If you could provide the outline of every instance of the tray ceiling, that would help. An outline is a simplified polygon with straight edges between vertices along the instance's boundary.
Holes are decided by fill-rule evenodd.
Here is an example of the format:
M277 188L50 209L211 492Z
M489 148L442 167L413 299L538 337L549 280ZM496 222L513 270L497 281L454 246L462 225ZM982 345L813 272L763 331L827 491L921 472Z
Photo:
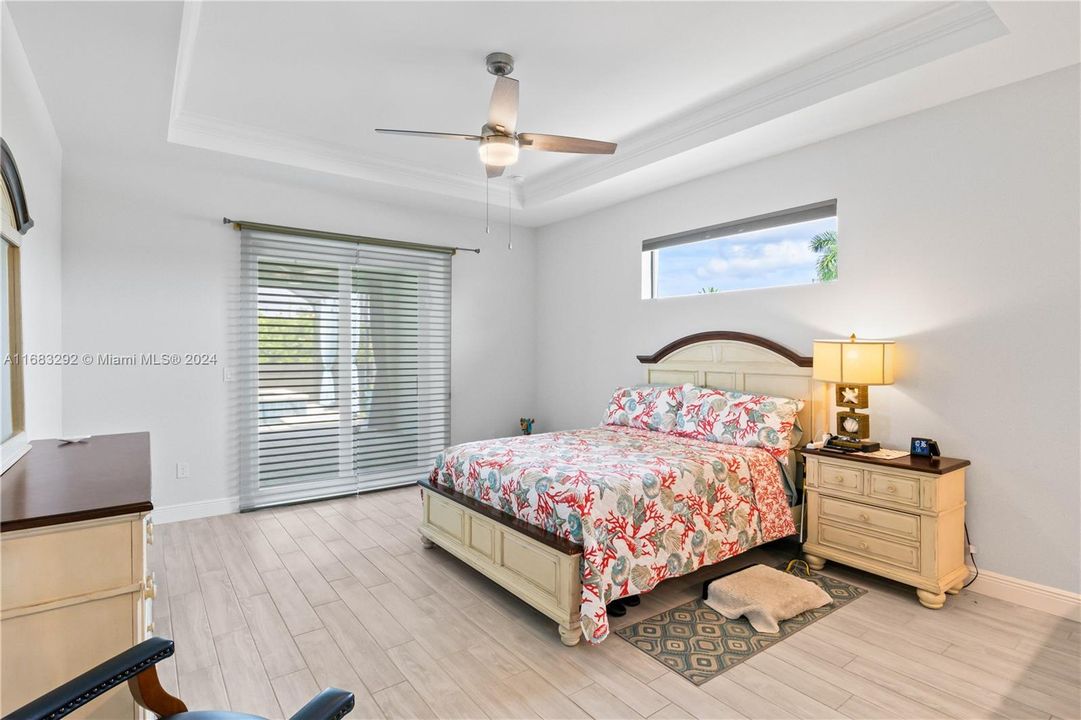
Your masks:
M375 126L475 134L483 123L493 79L484 69L484 55L497 49L513 53L521 89L520 130L617 140L621 147L613 157L587 157L527 152L491 190L501 198L510 192L524 222L541 224L832 135L1077 62L1076 3L799 2L483 3L270 2L189 2L156 12L117 9L116 3L85 3L77 14L87 18L101 5L102 33L117 33L116 17L131 17L129 32L159 35L128 46L132 52L157 40L175 47L166 135L169 142L325 173L467 202L468 212L484 201L484 174L474 145L376 135ZM66 22L46 9L64 3L9 3L32 60L57 49L42 48L43 22ZM93 52L70 52L71 62L95 62ZM50 57L44 74L63 66L63 57ZM43 92L56 91L56 78L44 78ZM162 92L147 93L144 102L162 103ZM93 42L72 31L73 42ZM1032 55L1018 64L1018 51ZM160 37L171 24L173 37Z

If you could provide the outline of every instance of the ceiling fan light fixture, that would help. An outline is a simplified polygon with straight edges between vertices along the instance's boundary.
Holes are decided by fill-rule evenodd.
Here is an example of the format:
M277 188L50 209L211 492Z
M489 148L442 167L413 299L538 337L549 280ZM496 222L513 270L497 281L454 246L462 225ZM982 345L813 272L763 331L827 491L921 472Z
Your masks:
M491 135L482 138L478 147L481 160L486 165L501 167L509 166L517 162L519 157L519 144L516 138L498 135Z

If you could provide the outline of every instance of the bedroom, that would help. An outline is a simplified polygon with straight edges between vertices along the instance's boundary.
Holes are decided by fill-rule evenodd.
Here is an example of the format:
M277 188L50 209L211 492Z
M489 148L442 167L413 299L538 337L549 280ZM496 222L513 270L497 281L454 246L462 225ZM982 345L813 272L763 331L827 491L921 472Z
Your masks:
M633 3L95 2L4 2L0 126L4 144L5 336L1 715L153 636L157 681L188 708L287 718L327 686L351 693L352 717L1081 717L1081 455L1081 92L1078 2ZM792 567L846 596L795 617L781 636L711 614L703 585L752 564L782 568ZM740 408L738 392L770 396L753 438L710 432L706 410ZM74 709L75 717L149 717L125 686ZM806 448L827 432L880 443L895 459ZM656 530L706 494L713 513L668 539ZM658 569L635 572L635 552L599 509L626 519ZM829 362L832 353L880 354L872 376ZM376 128L467 134L463 141L376 133ZM346 699L330 695L308 717L332 716ZM709 648L719 627L751 636ZM555 135L595 140L547 153ZM628 506L587 488L625 489ZM695 610L690 632L672 620L686 606ZM662 633L672 652L649 646L648 633ZM753 505L749 521L729 503Z

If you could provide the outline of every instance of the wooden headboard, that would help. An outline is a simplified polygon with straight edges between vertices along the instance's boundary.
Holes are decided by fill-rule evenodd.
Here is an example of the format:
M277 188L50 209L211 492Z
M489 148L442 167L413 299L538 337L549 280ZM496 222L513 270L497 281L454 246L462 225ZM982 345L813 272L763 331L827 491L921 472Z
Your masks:
M675 340L651 355L641 355L636 358L646 367L648 383L676 384L689 383L694 385L802 399L805 405L799 416L804 431L802 443L811 442L828 428L828 405L824 384L812 380L812 358L798 354L775 342L758 336L739 332L713 331L694 334Z

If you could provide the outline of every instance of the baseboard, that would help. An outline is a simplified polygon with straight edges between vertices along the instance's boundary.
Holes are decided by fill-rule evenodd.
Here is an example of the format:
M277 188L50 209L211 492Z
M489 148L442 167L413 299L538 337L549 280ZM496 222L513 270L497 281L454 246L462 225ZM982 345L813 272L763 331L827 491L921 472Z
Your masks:
M1072 620L1081 623L1081 595L1072 592L1035 583L981 569L978 577L967 590Z
M156 506L152 512L153 521L159 525L182 521L239 512L239 500L237 496L163 506Z

